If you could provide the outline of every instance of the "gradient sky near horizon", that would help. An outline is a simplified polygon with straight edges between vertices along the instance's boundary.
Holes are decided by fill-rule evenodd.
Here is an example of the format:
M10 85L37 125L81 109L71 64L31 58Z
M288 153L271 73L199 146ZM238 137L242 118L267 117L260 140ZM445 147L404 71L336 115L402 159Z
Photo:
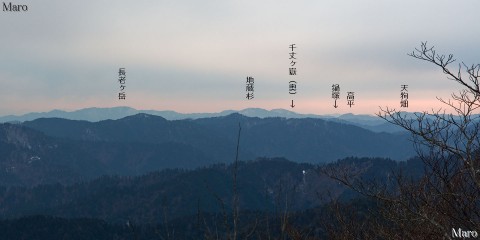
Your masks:
M460 86L448 80L439 68L408 56L424 40L435 46L438 53L453 54L458 61L468 64L480 63L479 0L380 1L369 0L319 1L250 0L158 1L145 0L131 1L86 1L13 1L12 4L28 4L28 12L0 12L0 115L48 111L55 109L72 110L90 107L130 106L137 109L174 110L180 112L208 112L255 107L269 109L282 108L292 110L289 106L293 97L288 92L288 82L293 79L298 83L294 111L301 113L328 114L373 114L379 111L379 106L400 107L400 85L409 84L409 111L420 111L443 107L435 97L448 98L452 92L460 90ZM127 68L126 100L118 100L119 84L117 80L119 67ZM288 76L290 46L294 42L297 47L297 76ZM255 77L255 99L245 100L245 76ZM341 85L340 107L335 109L331 95L331 87L335 82ZM351 108L347 107L346 91L355 91L355 105Z

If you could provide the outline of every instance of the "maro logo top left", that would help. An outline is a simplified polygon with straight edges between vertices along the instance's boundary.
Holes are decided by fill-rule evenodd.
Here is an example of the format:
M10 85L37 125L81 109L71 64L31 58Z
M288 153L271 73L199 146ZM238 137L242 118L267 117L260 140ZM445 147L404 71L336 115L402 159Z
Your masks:
M3 3L3 8L2 8L4 12L27 12L28 10L28 6L23 4L12 4L10 1L8 4L4 2Z

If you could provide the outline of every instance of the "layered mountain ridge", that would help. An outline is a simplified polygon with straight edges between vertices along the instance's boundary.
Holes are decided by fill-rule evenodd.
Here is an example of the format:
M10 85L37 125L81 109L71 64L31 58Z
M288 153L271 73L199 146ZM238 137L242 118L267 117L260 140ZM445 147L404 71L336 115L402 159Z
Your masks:
M192 169L217 163L231 163L235 158L239 125L241 129L239 152L240 160L250 160L259 157L284 157L294 162L315 164L330 162L350 156L365 157L383 157L398 160L405 160L415 155L407 134L375 133L356 126L313 118L296 119L292 118L252 118L235 113L221 117L169 121L161 117L142 113L117 120L106 120L98 122L92 122L54 118L44 118L17 124L0 124L0 179L8 184L31 185L54 182L71 183L90 179L103 175L136 175L167 168L179 168Z

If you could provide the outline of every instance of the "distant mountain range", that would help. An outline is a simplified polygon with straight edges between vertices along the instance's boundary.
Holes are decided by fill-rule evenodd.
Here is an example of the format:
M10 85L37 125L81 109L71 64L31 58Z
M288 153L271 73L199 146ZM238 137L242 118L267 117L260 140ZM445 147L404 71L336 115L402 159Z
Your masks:
M398 160L404 160L416 154L407 133L377 133L352 125L320 119L308 118L297 119L248 117L235 113L222 117L178 120L170 121L161 117L142 113L116 120L108 120L93 122L55 118L42 118L20 124L0 124L0 181L9 185L31 185L54 182L76 182L106 174L135 175L166 168L185 168L190 169L217 163L231 163L235 158L237 137L239 126L241 126L240 149L240 160L250 160L259 157L285 157L295 162L324 163L351 156L364 157L383 157Z
M248 108L240 111L232 110L227 110L216 113L181 113L167 110L163 111L151 110L138 110L133 108L127 107L97 108L93 107L69 112L60 110L55 110L47 112L34 113L30 113L19 116L12 115L0 117L0 122L8 122L17 121L21 122L34 120L40 118L61 118L73 120L83 120L93 122L105 120L115 120L136 114L143 113L151 115L160 116L168 120L194 119L224 116L234 113L239 113L245 116L252 117L261 117L259 118L272 117L299 118L304 118L308 117L313 118L332 118L337 116L326 115L300 114L290 111L282 109L267 110L259 108Z
M72 120L83 120L92 122L96 122L106 120L115 120L141 113L162 117L168 120L174 120L193 119L217 117L226 116L233 113L238 113L245 116L250 117L266 118L271 117L294 118L317 118L351 124L376 132L399 132L403 130L399 127L388 123L376 116L370 115L356 115L352 114L334 115L326 115L302 114L283 109L277 109L267 110L259 108L249 108L242 110L227 110L216 113L180 113L173 111L138 110L128 107L96 108L94 107L69 112L60 110L55 110L47 112L34 113L30 113L18 116L11 115L0 117L0 123L11 122L18 122L31 121L40 118L60 118Z

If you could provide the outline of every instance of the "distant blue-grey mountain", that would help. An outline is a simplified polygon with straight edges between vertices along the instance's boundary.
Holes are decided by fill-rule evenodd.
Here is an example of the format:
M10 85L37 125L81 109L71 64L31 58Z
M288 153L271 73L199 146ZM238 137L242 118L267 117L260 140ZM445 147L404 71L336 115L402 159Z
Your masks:
M106 120L115 120L141 113L145 113L151 115L160 116L168 120L194 119L215 117L226 116L233 113L239 113L245 116L252 117L266 118L271 117L294 118L317 118L344 123L351 124L376 132L389 132L391 133L403 131L400 127L390 124L376 116L370 115L356 115L352 114L336 115L326 115L302 114L283 109L277 109L267 110L259 108L249 108L242 110L227 110L216 113L179 113L174 111L138 110L128 107L114 107L112 108L88 108L70 112L58 110L54 110L49 112L31 113L19 116L12 115L0 117L0 122L11 122L15 123L34 120L40 118L60 118L74 120L83 120L92 122L96 122Z
M83 120L93 122L105 120L114 120L141 113L147 113L145 114L160 116L168 120L195 119L201 118L225 116L234 113L239 113L246 116L263 118L268 117L303 118L309 117L314 118L331 118L335 116L323 115L301 114L282 109L267 110L259 108L249 108L242 110L227 110L215 113L181 113L167 110L163 111L151 110L138 110L133 108L127 107L97 108L93 107L69 112L60 110L55 110L47 112L34 113L30 113L18 116L12 115L0 117L0 122L11 122L16 121L21 122L34 120L40 118L61 118L73 120Z

